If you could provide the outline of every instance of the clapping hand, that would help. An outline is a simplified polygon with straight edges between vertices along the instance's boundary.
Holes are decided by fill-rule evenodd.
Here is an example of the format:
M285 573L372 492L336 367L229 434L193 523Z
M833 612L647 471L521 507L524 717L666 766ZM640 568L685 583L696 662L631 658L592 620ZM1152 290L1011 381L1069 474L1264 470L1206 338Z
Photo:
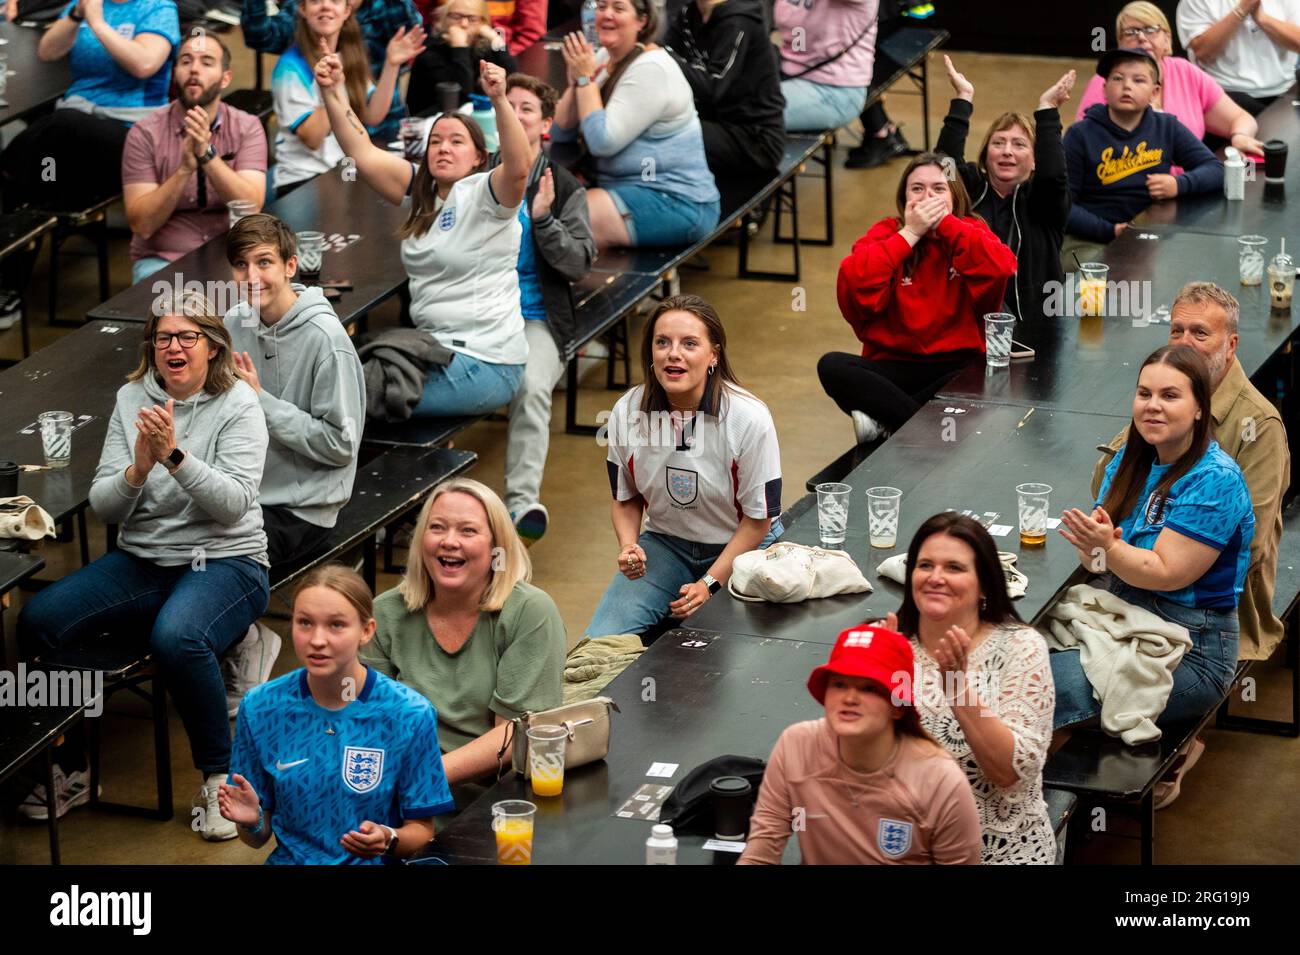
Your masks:
M238 774L231 774L228 781L220 786L218 792L218 799L221 815L226 819L247 829L256 827L259 816L260 799L247 779Z
M169 398L165 407L153 406L149 408L141 408L137 418L136 427L145 436L150 456L154 463L164 463L176 446L173 421L174 399Z
M949 56L945 54L943 58L948 77L957 98L965 100L969 102L973 100L974 87L963 74L957 71Z
M964 674L967 669L969 653L972 639L961 626L950 626L932 654L942 673Z
M1038 106L1039 109L1048 108L1057 109L1069 99L1077 76L1076 71L1072 69L1067 72L1041 95Z
M567 35L564 39L562 53L572 82L581 76L593 76L596 71L596 55L585 36L578 31Z
M548 166L538 183L538 187L532 205L531 215L534 222L550 214L555 197L554 177L552 171Z
M1118 541L1122 540L1122 529L1115 526L1104 508L1096 507L1090 515L1076 508L1069 509L1062 513L1061 524L1059 532L1066 541L1077 549L1081 563L1087 565L1093 560L1098 551L1106 552Z
M329 50L324 38L320 38L321 55L316 64L314 73L316 81L323 90L332 88L336 86L341 87L346 83L340 57L335 53Z
M232 351L232 357L235 367L236 376L248 384L260 395L261 391L260 380L252 359L248 352Z
M404 27L399 28L387 44L386 53L387 63L399 67L410 61L425 50L426 34L422 26L418 24L408 30Z
M187 111L184 117L185 144L191 148L182 150L182 162L190 169L197 167L197 161L206 151L211 139L210 121L205 109L200 106L194 106Z

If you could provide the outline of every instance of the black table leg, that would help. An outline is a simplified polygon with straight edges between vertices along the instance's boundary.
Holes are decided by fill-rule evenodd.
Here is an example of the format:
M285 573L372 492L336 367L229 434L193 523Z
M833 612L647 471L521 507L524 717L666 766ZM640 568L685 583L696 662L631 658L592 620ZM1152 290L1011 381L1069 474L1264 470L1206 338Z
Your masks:
M58 837L57 795L55 788L53 746L46 746L45 752L46 764L46 790L47 824L50 846L51 865L61 865L61 858Z

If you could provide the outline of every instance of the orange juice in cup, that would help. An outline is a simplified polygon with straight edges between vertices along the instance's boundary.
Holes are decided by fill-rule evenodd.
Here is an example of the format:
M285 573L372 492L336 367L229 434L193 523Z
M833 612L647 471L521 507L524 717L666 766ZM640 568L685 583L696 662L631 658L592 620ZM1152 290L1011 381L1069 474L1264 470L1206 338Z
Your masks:
M529 773L534 794L540 797L552 797L562 793L568 737L567 727L555 725L537 725L528 727L527 734L529 745Z
M498 865L529 865L531 861L536 805L523 800L508 800L492 805L492 827L495 833Z
M1079 295L1079 316L1100 316L1105 314L1106 290L1108 266L1101 263L1089 262L1080 264Z

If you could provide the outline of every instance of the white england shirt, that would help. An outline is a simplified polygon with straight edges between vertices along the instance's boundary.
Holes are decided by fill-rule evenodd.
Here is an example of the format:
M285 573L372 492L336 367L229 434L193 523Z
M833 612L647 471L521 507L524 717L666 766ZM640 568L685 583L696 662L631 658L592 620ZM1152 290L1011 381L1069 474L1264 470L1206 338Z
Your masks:
M701 543L726 544L744 516L757 519L778 517L781 506L781 474L779 445L769 408L749 392L732 385L719 400L711 380L698 414L686 417L666 412L647 416L639 410L644 386L638 385L620 397L600 433L608 442L607 464L613 497L620 502L644 498L647 513L646 530Z

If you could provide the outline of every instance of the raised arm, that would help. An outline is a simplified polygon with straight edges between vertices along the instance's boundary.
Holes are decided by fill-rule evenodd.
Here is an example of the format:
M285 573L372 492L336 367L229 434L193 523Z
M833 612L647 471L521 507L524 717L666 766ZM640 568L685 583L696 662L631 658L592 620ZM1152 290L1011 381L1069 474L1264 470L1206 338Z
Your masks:
M67 55L74 44L80 25L66 13L48 28L41 37L37 49L38 58L46 63L56 61ZM69 13L74 9L81 11L82 5L80 1L74 6L69 8Z
M490 185L498 203L504 208L517 208L523 200L531 165L527 137L506 96L506 71L501 67L486 60L480 60L480 83L492 102L498 131L501 163L490 172Z
M366 121L369 126L376 126L382 123L389 112L402 66L424 51L426 35L423 27L418 24L408 30L404 27L398 29L387 45L384 63L377 82L368 99Z
M1291 23L1287 20L1270 14L1261 6L1256 8L1253 15L1256 22L1266 35L1277 45L1287 50L1295 52L1300 51L1300 24Z
M297 0L288 0L279 6L279 12L274 16L267 14L267 0L243 0L240 21L244 42L251 50L273 54L281 54L292 44L294 34Z
M353 111L347 97L341 61L336 53L324 53L316 66L315 77L320 88L331 128L343 152L354 161L361 178L384 199L395 205L400 205L405 197L413 175L412 165L402 158L377 147L371 142L364 125Z
M1191 20L1195 13L1187 17L1179 17L1179 32L1185 46L1194 56L1197 62L1210 62L1217 58L1225 49L1237 30L1243 27L1245 20L1259 9L1261 0L1241 0L1217 20L1206 24L1203 19ZM1199 27L1200 31L1193 36L1187 36Z
M1075 82L1075 71L1070 70L1042 94L1034 114L1035 132L1035 170L1033 176L1034 186L1030 193L1028 208L1031 218L1038 223L1063 230L1068 220L1070 205L1070 195L1062 137L1059 109L1069 97Z

